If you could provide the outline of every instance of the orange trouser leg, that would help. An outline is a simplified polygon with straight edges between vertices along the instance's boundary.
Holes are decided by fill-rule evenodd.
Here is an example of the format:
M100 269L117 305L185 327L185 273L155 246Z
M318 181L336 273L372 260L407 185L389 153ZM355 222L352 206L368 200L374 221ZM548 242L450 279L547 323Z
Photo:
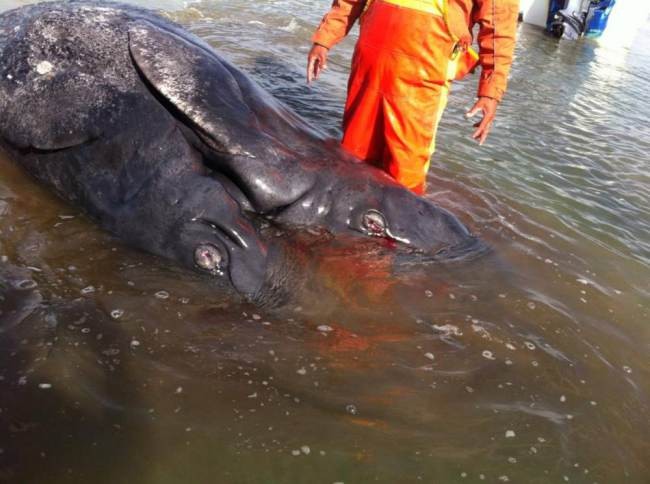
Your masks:
M396 6L382 0L376 0L363 18L360 37L354 55L343 124L344 129L343 146L358 157L387 171L400 183L418 193L423 193L438 123L445 105L448 91L447 70L453 44L441 16Z

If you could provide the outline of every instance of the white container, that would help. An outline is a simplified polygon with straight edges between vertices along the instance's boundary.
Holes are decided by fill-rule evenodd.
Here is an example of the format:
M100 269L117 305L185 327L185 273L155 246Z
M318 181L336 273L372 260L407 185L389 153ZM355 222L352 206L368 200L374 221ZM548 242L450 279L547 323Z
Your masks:
M523 14L523 22L543 27L546 27L549 5L549 0L520 0L520 10Z

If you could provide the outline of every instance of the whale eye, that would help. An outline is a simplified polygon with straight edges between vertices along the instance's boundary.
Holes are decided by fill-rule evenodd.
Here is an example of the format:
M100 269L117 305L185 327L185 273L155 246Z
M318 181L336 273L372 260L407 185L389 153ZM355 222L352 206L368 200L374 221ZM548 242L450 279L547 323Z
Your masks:
M378 237L382 237L386 235L387 227L386 221L384 215L380 212L376 210L369 210L362 216L362 228L368 235Z
M221 273L223 269L224 260L220 250L212 244L202 244L197 247L194 252L194 260L198 267L211 272Z

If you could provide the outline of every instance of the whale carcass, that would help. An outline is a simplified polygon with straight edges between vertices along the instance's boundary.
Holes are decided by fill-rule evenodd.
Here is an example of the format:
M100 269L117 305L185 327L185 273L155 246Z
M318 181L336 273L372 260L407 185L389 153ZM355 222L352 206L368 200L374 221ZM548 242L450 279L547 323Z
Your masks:
M173 260L207 274L228 280L236 290L250 298L260 298L281 272L285 258L282 243L263 234L265 224L292 231L318 227L332 233L384 238L422 253L435 254L476 241L469 231L451 214L403 188L383 172L350 156L291 110L268 94L204 42L165 18L147 10L119 4L76 1L47 3L23 7L0 15L0 146L35 178L93 217L100 225L130 245Z

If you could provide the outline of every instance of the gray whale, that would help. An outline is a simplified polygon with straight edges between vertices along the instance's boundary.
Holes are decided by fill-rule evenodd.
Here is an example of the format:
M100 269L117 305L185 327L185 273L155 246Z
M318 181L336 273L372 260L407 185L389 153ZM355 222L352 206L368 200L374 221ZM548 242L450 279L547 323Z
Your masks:
M264 293L282 277L287 258L281 241L264 234L266 225L292 231L315 227L332 233L382 238L430 256L473 244L477 241L453 215L400 186L385 173L350 156L287 107L269 95L205 43L154 12L121 4L74 1L46 3L20 8L0 15L0 146L21 166L67 201L83 209L103 227L128 244L229 282L238 292L252 299L264 299Z

